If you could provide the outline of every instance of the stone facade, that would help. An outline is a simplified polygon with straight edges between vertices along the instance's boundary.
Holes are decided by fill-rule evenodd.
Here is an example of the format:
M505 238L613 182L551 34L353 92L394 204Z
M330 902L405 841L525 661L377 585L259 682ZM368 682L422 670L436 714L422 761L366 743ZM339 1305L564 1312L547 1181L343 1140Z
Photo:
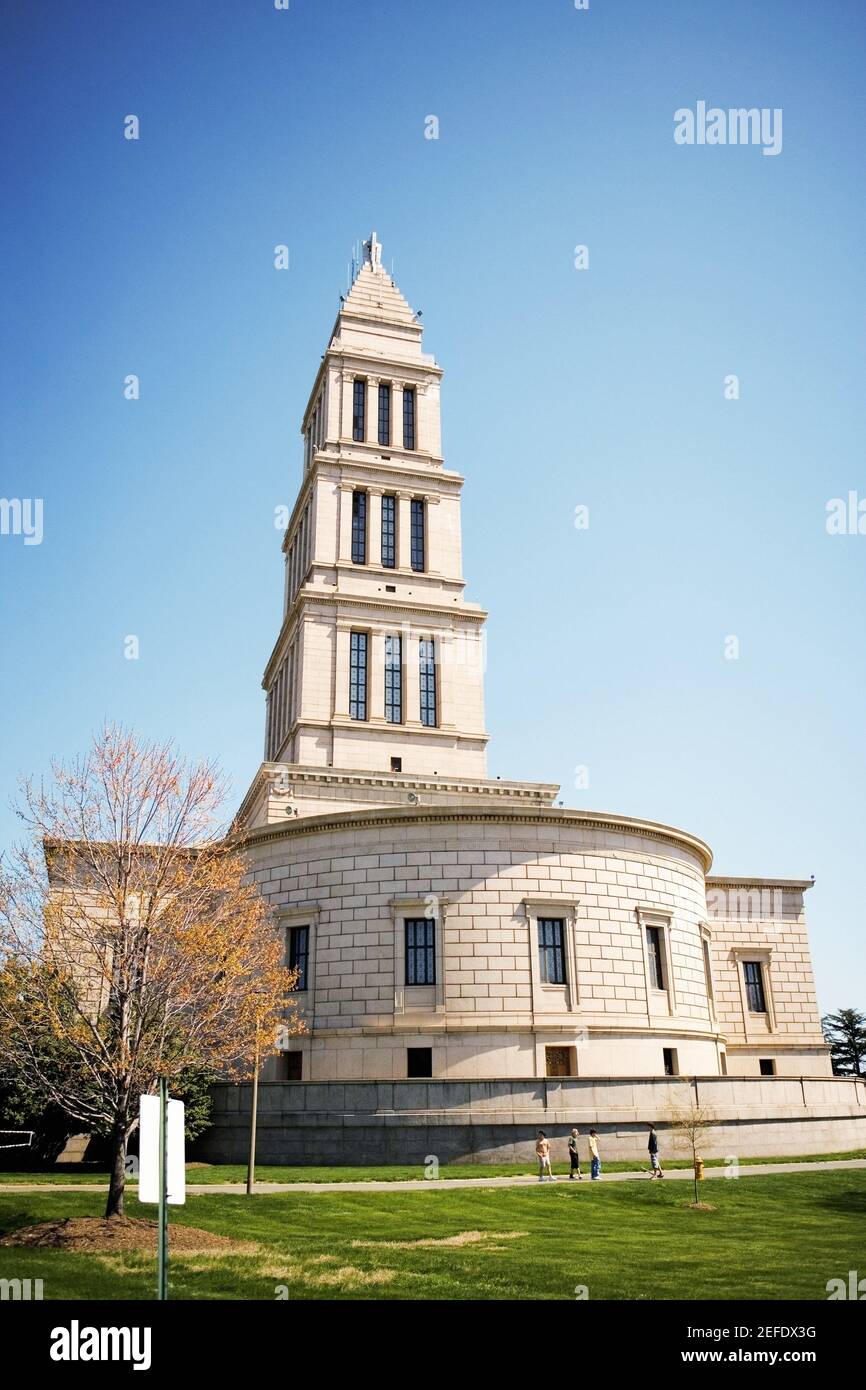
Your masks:
M782 1094L781 1077L830 1077L828 1052L821 1035L803 911L806 881L728 879L710 875L709 847L688 832L619 815L598 815L556 805L558 787L487 778L483 688L483 610L464 598L460 517L461 477L443 466L439 414L441 369L423 349L420 322L383 268L375 233L329 338L303 420L304 470L298 498L285 534L284 618L263 678L267 701L265 758L241 807L253 874L274 910L291 962L301 967L303 1010L309 1031L268 1062L264 1077L318 1084L419 1082L514 1084L514 1096L546 1076L658 1081L677 1076L768 1078L757 1107ZM316 1114L343 1110L330 1100Z

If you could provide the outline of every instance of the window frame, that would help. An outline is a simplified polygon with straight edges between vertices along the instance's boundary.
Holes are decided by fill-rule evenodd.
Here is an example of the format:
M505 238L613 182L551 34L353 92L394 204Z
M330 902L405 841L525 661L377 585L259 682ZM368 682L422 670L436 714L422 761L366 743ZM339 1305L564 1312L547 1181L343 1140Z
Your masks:
M427 565L427 510L426 499L413 497L410 501L410 566L414 573L425 573Z
M566 918L562 917L540 916L537 919L537 944L539 963L539 977L542 985L568 986ZM549 934L555 938L550 941L543 940L543 935ZM549 974L552 961L553 967L553 975Z
M400 726L404 721L402 638L401 634L384 634L384 710L386 723Z
M353 385L352 438L354 442L364 442L366 427L367 391L367 379L363 377L354 377Z
M406 916L403 920L405 940L404 955L404 985L408 988L426 988L435 987L437 983L436 956L436 917L416 917ZM425 978L417 979L419 953L423 953L423 971ZM425 936L430 938L421 942L411 939L416 935L419 928L423 928Z
M292 970L300 968L299 979L292 992L307 993L309 988L309 971L311 931L309 923L300 923L287 926L287 967ZM299 933L303 933L304 950L300 951L295 949L296 942L301 939Z
M418 651L419 701L419 720L423 727L438 728L438 684L436 668L436 639L432 638L419 638Z
M351 629L349 644L349 718L357 722L367 722L369 715L369 669L370 635L367 631Z
M649 923L644 925L651 986L659 992L666 993L667 989L665 969L663 929L660 925Z
M416 388L407 386L403 388L403 449L409 451L415 451L417 435L417 401Z
M391 384L387 382L379 382L378 390L377 443L390 448L391 438Z
M768 1016L767 997L764 974L764 963L759 959L754 959L743 957L741 961L744 987L748 1011L758 1016ZM754 1007L752 1002L754 989L760 999L761 1007ZM748 972L751 966L757 973L757 978L750 980Z
M393 492L382 492L381 519L382 551L382 568L388 570L397 569L397 494ZM386 509L385 502L389 504Z
M368 492L364 489L352 488L351 517L351 558L353 564L366 565L368 548Z

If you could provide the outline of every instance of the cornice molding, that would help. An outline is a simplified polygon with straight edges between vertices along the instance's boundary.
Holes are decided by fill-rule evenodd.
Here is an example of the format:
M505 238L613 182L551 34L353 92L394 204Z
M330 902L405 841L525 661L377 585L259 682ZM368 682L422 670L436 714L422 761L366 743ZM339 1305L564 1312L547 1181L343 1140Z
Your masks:
M332 830L386 829L417 824L493 824L534 826L538 828L585 829L632 835L638 839L654 840L687 850L697 859L705 873L711 862L711 851L704 842L687 832L657 823L611 814L597 814L575 809L536 807L531 809L498 807L490 809L469 803L465 806L375 807L299 818L283 825L251 828L244 836L244 842L250 846Z

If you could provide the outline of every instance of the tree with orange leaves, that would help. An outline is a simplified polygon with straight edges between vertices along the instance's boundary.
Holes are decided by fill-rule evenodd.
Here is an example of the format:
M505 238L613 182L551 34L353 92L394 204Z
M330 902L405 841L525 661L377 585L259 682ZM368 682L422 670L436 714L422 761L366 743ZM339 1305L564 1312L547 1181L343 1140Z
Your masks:
M303 1031L294 994L295 974L284 967L284 947L258 888L247 876L248 866L235 826L223 833L216 820L226 787L213 764L187 765L169 745L140 743L131 732L106 725L87 754L68 765L55 763L48 786L25 780L19 813L29 833L0 874L0 949L6 988L0 988L0 1051L5 1061L74 1119L111 1138L111 1174L106 1216L122 1215L127 1144L138 1123L139 1096L198 1067L246 1077L259 1049L275 1050L279 1036ZM59 1040L71 1064L59 1071L44 1065L46 1034Z

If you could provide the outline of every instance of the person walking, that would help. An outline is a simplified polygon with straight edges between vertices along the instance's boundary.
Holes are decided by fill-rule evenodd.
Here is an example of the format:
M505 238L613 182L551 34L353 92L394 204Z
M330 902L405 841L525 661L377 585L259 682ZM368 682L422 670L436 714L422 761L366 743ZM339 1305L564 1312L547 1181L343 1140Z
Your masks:
M589 1133L589 1146L591 1158L591 1180L599 1180L601 1175L601 1162L598 1143L598 1137L596 1129L591 1129Z
M536 1143L535 1150L539 1166L539 1182L545 1181L545 1177L551 1181L555 1180L552 1173L550 1155L550 1143L543 1131L539 1131Z
M573 1128L570 1136L568 1140L568 1148L570 1163L570 1180L574 1180L575 1176L582 1181L582 1174L580 1168L578 1145L579 1132L577 1128Z
M664 1174L660 1164L658 1138L654 1124L649 1124L648 1149L651 1165L651 1179L659 1178L663 1178Z

